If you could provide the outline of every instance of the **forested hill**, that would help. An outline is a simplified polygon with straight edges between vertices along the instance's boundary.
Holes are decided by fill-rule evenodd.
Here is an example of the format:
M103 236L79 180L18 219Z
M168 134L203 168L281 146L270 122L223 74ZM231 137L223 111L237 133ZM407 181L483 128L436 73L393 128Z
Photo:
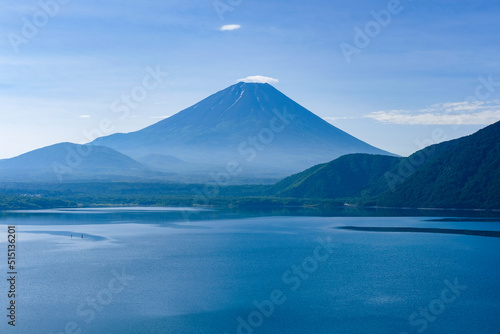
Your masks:
M317 165L303 172L290 176L269 189L275 195L301 198L342 199L357 203L368 203L382 206L405 207L460 208L493 208L500 209L500 121L469 136L431 146L417 152L406 158L398 158L386 156L361 154L346 155L326 164Z
M393 188L378 197L377 203L381 205L421 207L472 208L493 208L500 209L500 121L483 129L472 135L429 147L403 160L399 169L404 165L415 167L413 173L407 177L400 177L398 169L392 169L392 176L397 175ZM417 162L424 160L419 167Z
M315 166L300 173L288 177L271 187L270 192L279 196L309 198L330 198L335 199L339 198L358 197L364 195L366 189L399 163L403 158L380 155L358 154L349 154L327 163Z

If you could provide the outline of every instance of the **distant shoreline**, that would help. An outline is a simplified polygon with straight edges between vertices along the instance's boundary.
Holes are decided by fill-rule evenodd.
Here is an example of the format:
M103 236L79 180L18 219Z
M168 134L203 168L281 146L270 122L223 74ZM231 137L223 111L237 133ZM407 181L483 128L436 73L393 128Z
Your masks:
M476 222L500 222L500 210L475 209L417 208L408 208L365 206L360 205L348 206L332 202L298 202L294 200L275 198L217 198L212 205L194 205L191 199L173 197L168 199L158 199L162 204L141 203L141 201L130 201L126 203L114 202L100 202L101 198L94 198L88 203L81 203L74 200L63 205L49 205L61 203L61 199L44 203L45 207L29 205L22 207L22 202L18 207L0 208L0 215L23 213L39 212L44 210L61 212L98 209L114 209L118 212L122 210L134 210L134 209L151 211L172 208L178 211L188 211L193 210L231 212L239 213L246 212L265 216L286 215L346 217L409 217L413 216L433 218L426 221L447 222L463 221Z

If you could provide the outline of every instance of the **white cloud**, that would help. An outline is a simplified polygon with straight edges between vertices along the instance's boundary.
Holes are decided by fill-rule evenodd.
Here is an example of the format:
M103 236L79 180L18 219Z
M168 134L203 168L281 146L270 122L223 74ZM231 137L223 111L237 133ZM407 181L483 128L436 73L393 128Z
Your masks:
M236 30L241 28L241 25L233 24L229 25L225 25L218 29L221 31L231 31Z
M258 76L251 76L237 80L237 82L254 83L265 83L274 84L279 82L279 80L274 78L262 76L256 75Z
M80 115L77 117L86 119L88 118L91 118L91 115Z
M458 102L434 104L426 108L413 111L409 110L394 110L373 112L363 117L373 119L385 123L416 125L455 125L459 124L470 125L484 125L491 124L500 120L500 104L496 101L488 102Z

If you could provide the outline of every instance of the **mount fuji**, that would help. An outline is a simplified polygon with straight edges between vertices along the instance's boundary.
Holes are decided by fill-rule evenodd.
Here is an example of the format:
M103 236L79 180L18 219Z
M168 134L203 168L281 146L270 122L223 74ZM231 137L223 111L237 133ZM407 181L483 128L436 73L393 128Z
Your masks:
M110 147L141 162L145 157L153 155L157 157L166 156L165 162L177 158L186 163L181 165L180 170L191 171L197 168L224 168L230 165L251 174L267 173L277 176L286 176L317 164L327 162L348 153L361 153L393 155L368 144L335 127L292 100L269 84L239 82L168 118L136 132L115 134L97 139L89 144ZM164 171L179 172L179 164L167 164L154 166Z

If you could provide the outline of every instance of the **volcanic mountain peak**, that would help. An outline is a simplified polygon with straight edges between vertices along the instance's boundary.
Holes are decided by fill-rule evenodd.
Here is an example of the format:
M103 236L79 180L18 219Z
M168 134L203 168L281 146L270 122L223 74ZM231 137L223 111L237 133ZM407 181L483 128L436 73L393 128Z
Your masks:
M245 122L260 123L274 117L273 109L280 105L284 106L292 102L295 103L269 84L239 82L213 95L186 109L171 117L157 123L153 127L176 122L182 122L189 123L191 126L205 128L209 127L220 128L229 123L233 126Z
M248 164L253 169L266 169L280 172L281 176L306 168L318 163L329 161L344 154L357 153L389 154L355 138L335 127L289 98L271 85L266 83L252 83L240 82L214 94L192 106L168 118L141 130L126 134L117 134L97 139L93 144L107 146L135 158L150 154L157 154L173 156L188 162L221 165L225 165L230 161L237 161L242 165Z

